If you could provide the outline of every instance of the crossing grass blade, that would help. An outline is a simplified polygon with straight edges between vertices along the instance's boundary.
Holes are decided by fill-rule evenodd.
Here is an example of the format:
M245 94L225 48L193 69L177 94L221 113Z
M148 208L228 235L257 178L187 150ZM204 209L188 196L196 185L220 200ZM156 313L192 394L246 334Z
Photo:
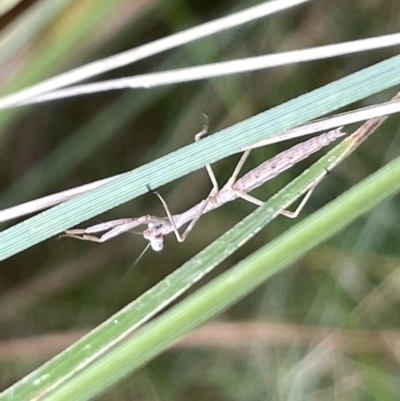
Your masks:
M0 261L90 218L130 200L147 192L147 187L156 188L202 167L208 163L213 163L261 140L272 136L343 106L400 83L400 56L396 56L322 87L226 129L199 142L188 146L139 168L101 187L80 196L4 231L0 235Z

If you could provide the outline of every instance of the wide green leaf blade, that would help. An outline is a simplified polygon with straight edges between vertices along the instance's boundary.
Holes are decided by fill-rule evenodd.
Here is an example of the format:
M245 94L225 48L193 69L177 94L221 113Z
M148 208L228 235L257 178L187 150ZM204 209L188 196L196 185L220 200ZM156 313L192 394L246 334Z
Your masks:
M156 188L202 167L206 164L215 162L259 141L281 132L382 90L400 83L400 56L396 56L320 88L276 107L224 130L217 135L213 135L139 168L105 185L29 219L5 231L0 234L0 261L79 223L130 200L146 192L148 187Z

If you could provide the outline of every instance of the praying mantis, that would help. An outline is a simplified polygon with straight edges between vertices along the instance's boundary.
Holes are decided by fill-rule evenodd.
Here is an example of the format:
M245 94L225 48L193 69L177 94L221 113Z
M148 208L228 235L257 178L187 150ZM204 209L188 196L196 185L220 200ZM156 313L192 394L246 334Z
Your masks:
M319 150L346 134L340 127L303 142L285 151L262 163L238 179L239 174L252 149L246 149L239 161L232 175L225 185L220 189L210 164L205 166L213 187L208 197L181 214L172 215L164 199L157 191L152 191L158 196L165 210L167 217L160 218L155 216L145 215L138 218L128 218L114 220L92 226L85 229L77 229L67 230L62 236L102 243L108 240L142 225L147 225L147 229L143 230L143 237L150 242L145 250L150 246L155 251L161 251L164 246L164 236L173 231L178 242L183 242L202 215L238 198L241 198L256 205L260 206L264 203L248 194L250 192ZM353 150L372 134L385 120L388 116L381 116L368 120L355 132L345 139L350 142ZM299 205L294 212L283 210L279 213L290 218L297 217L316 187L329 171L337 165L345 156L334 161L327 169L326 173L321 176L307 192ZM195 137L195 141L200 140L207 132L208 125L206 121L202 130ZM188 222L189 224L183 234L179 233L178 229ZM396 101L400 99L400 92L391 100ZM93 235L105 232L99 236Z
M211 165L205 165L213 187L209 196L185 212L177 215L172 215L165 201L158 192L154 191L162 203L167 216L163 218L149 215L145 215L138 218L129 218L113 220L95 225L85 229L77 229L67 230L62 236L97 242L104 242L125 232L132 230L141 225L147 225L147 229L143 230L143 237L148 240L151 248L155 251L161 251L164 246L164 236L173 232L179 242L183 242L201 216L237 198L241 198L257 205L264 203L248 194L248 193L296 164L334 141L346 134L339 128L302 142L264 162L238 179L239 174L252 149L245 150L232 175L226 184L220 190ZM280 213L291 218L295 218L308 200L315 186L307 193L295 212L283 211ZM202 131L195 136L196 142L207 133L207 124L205 124ZM178 229L188 222L189 224L183 234L179 233ZM99 237L92 234L106 232Z

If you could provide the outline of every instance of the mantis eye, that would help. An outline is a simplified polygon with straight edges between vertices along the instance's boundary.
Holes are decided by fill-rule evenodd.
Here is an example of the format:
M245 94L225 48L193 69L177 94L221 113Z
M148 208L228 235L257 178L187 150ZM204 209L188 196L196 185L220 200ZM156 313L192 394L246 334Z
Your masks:
M164 246L164 239L163 234L157 232L157 230L161 228L162 226L161 224L149 223L148 225L148 229L143 232L143 237L149 241L151 247L154 251L158 252L162 250Z

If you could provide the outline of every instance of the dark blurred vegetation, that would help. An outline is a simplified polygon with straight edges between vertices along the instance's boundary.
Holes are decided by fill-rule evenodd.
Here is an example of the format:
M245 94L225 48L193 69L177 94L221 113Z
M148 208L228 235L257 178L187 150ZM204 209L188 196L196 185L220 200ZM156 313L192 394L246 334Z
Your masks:
M252 342L250 333L241 344L223 347L214 343L171 350L126 381L102 399L247 400L274 399L398 399L400 384L400 348L386 346L381 330L389 330L400 339L399 212L398 199L392 199L351 225L348 229L311 253L218 318L222 321L264 322L266 330L273 321L285 324L288 330L300 326L311 328L307 339L298 337ZM129 170L190 143L202 124L202 112L207 112L213 132L394 55L398 49L389 49L239 75L159 88L104 93L14 109L0 114L1 208ZM148 252L134 269L133 263L146 244L137 234L127 234L102 245L65 239L51 239L1 263L0 330L1 388L6 387L50 357L58 349L65 347L66 337L94 327L180 265L251 211L253 206L239 200L202 218L184 245L169 237L165 251L159 254ZM62 0L57 8L51 1L22 1L0 19L1 37L0 67L2 96L68 70L256 4L251 2L181 0L155 1ZM347 41L399 31L400 2L393 0L320 0L219 34L102 75L99 80ZM385 125L322 183L299 218L317 209L399 154L398 117L391 117ZM204 170L159 189L173 212L181 212L207 195L211 186ZM333 329L365 329L383 346L358 349L355 342L331 349L328 330L325 338L316 340L311 333L320 326ZM84 225L121 217L133 217L148 213L162 216L163 210L155 196L150 194L93 219ZM294 223L281 217L222 265L215 275L279 234ZM274 180L255 194L264 200L306 167L307 161ZM291 144L283 143L254 152L247 166L255 165ZM214 166L221 183L228 178L238 158ZM394 94L395 89L364 100L352 108L387 100ZM40 8L42 14L38 24L29 26L27 16ZM58 334L57 342L48 341L48 334ZM218 340L219 330L210 330L210 336Z

